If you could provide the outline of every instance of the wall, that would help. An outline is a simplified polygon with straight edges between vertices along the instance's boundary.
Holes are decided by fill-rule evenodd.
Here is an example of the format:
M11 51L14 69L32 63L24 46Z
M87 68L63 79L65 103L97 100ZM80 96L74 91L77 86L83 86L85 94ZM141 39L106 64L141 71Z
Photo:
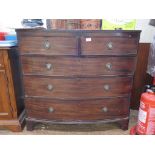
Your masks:
M148 19L139 19L141 20L137 20L136 29L138 30L142 30L140 40L141 43L151 43L153 39L153 37L155 34L155 27L154 27L150 25L149 26L149 21L151 20Z

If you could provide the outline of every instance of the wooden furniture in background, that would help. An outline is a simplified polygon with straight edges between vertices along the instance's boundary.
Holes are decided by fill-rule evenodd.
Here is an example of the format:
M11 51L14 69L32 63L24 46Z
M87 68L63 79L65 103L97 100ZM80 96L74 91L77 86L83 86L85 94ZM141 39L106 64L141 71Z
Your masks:
M48 19L46 20L47 28L50 29L64 29L68 30L67 29L71 30L76 29L91 30L100 30L101 28L101 22L103 22L99 19Z
M78 19L47 19L46 22L48 30L49 29L80 29L80 20Z
M103 22L99 19L81 19L80 22L80 29L87 30L100 30L101 28L101 22Z
M16 132L22 130L22 128L24 121L25 114L23 108L24 110L24 106L22 96L22 87L21 83L20 74L19 60L17 51L15 47L13 48L1 47L0 50L0 128L6 128Z
M128 129L130 98L132 83L136 62L137 50L139 42L140 31L110 31L92 30L94 31L86 30L56 30L34 29L16 29L19 45L20 56L21 60L25 93L25 103L27 116L26 120L27 124L27 130L33 130L35 124L40 123L45 124L83 124L104 123L117 122L124 130Z
M138 111L140 103L140 98L142 93L144 89L144 86L150 84L152 84L153 79L150 75L146 73L147 69L148 57L149 55L150 43L140 43L139 45L139 49L137 50L139 50L137 58L137 62L136 69L134 77L133 85L132 89L131 102L131 108L133 109L137 109Z

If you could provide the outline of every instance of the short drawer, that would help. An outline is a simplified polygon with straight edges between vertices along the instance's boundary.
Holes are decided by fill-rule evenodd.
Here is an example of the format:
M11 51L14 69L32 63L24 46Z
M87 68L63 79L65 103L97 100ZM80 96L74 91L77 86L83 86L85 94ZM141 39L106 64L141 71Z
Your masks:
M89 36L91 37L82 37L81 40L81 51L82 55L131 55L131 54L135 55L137 52L137 38L130 38L124 37L126 38L120 37L94 37Z
M73 58L67 57L61 57L57 58L53 57L38 57L22 56L21 59L22 60L23 72L25 74L41 75L54 76L95 76L116 75L133 75L133 73L135 69L135 57L114 57L94 58L85 58L71 57Z
M0 50L0 69L3 69L4 67L4 65L3 54Z
M41 97L66 99L67 98L73 99L82 98L98 98L114 96L122 96L126 95L126 96L130 93L132 84L132 77L116 77L96 78L56 78L42 77L28 76L24 76L25 94L27 96L36 96Z
M21 54L32 54L49 55L76 55L77 53L77 47L78 45L76 37L24 37L19 40L19 46Z
M127 98L107 98L109 99L95 100L59 100L31 99L27 99L25 100L26 106L27 116L32 118L41 119L51 120L62 121L83 121L95 120L114 119L123 117L127 117L129 113L129 99Z

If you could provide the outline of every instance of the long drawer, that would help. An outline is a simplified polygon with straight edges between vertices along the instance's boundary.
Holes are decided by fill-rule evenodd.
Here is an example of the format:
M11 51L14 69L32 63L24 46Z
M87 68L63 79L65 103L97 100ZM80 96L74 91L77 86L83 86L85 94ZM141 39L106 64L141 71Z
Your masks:
M22 56L21 59L22 60L23 72L25 74L41 75L54 76L95 76L116 75L133 75L133 74L135 67L135 57L111 57L95 58L91 58L65 57L58 57L60 58L54 57L40 57Z
M127 95L130 93L132 84L132 77L116 77L96 78L56 78L29 76L24 76L24 78L25 92L26 96L36 96L52 98L69 98L73 99L82 98L98 98L114 96L122 96Z
M59 121L73 121L84 120L82 121L91 120L99 120L110 119L114 119L122 117L127 117L129 113L129 99L127 98L112 98L97 100L82 100L78 101L74 100L56 100L34 99L28 98L25 100L26 106L27 116L30 117L38 119L56 120Z
M88 37L82 37L81 40L81 54L84 55L127 55L134 54L134 56L137 52L137 38L132 38L114 37L98 37L90 36Z
M19 46L21 54L32 54L49 55L77 55L77 49L78 43L76 37L24 37L19 40Z

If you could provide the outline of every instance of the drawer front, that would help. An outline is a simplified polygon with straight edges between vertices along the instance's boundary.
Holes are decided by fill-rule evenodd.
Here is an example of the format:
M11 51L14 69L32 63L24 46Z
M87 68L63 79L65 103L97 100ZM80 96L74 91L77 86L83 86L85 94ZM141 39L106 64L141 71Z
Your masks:
M21 56L22 60L23 70L24 74L30 74L54 76L94 76L115 75L132 75L134 71L135 65L135 57L123 57L125 58L119 57L115 57L95 58L83 58L73 57L71 58L67 57L63 58L45 57L39 57Z
M135 38L111 37L82 37L81 40L81 50L82 55L123 55L136 54L137 52L137 39Z
M78 101L74 100L60 100L30 99L26 99L25 104L26 102L26 106L27 116L30 117L40 119L55 120L64 121L93 120L115 119L118 117L118 118L123 117L127 117L129 113L129 99L127 98L117 98L111 99L113 98L107 98L109 99L95 100L82 100Z
M74 37L21 37L19 41L19 47L22 55L23 54L32 54L49 55L76 55L77 53L77 44L78 46L77 39Z
M60 99L67 98L73 99L80 98L98 98L114 96L120 96L127 95L130 93L132 84L132 78L130 77L116 77L96 78L64 78L66 79L58 78L37 77L33 76L26 76L24 77L25 91L25 95L28 96L35 96L53 98L62 98Z
M0 69L3 69L4 67L4 65L3 54L0 50Z

